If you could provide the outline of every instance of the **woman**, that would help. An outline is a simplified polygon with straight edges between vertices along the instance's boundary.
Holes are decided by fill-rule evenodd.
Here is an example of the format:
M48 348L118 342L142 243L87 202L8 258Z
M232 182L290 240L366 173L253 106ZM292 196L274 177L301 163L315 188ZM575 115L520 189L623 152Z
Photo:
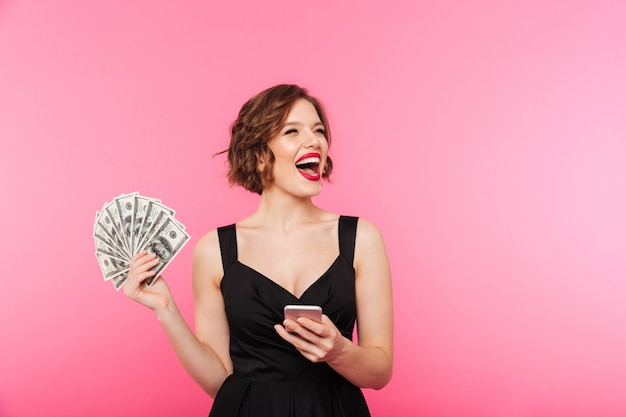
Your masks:
M165 281L160 278L149 289L140 284L152 276L159 261L154 254L140 253L133 260L124 293L153 310L164 328L180 361L190 375L215 400L210 416L369 416L360 388L380 389L390 381L392 369L392 297L390 273L383 238L370 222L329 212L314 205L311 198L321 192L323 180L332 173L332 163L328 155L330 133L326 116L319 102L299 86L279 85L261 92L244 104L234 124L228 153L230 181L260 195L259 206L253 214L235 224L212 231L199 240L193 253L193 285L196 307L196 334L189 328L177 308ZM320 304L324 313L320 322L303 317L293 320L283 320L283 307L288 304ZM351 341L355 320L358 324L358 345Z

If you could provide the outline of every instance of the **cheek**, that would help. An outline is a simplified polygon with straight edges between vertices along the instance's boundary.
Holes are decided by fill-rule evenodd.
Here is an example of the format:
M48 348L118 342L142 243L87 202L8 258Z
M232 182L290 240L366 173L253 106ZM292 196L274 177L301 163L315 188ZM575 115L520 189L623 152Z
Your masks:
M272 149L274 156L274 164L277 165L285 165L285 166L294 164L294 159L297 149L287 146L278 146Z
M326 139L325 139L321 141L321 145L322 149L328 152L330 145Z

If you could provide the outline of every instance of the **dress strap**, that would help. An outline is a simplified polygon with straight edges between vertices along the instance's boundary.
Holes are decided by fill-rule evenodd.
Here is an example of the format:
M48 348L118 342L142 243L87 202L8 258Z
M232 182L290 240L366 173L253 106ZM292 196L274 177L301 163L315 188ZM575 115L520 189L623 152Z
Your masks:
M225 272L232 264L234 264L238 257L235 224L234 224L217 228L223 267Z
M338 232L339 238L340 254L348 261L350 265L353 265L356 239L356 232L358 220L358 217L346 216L340 216L339 221Z

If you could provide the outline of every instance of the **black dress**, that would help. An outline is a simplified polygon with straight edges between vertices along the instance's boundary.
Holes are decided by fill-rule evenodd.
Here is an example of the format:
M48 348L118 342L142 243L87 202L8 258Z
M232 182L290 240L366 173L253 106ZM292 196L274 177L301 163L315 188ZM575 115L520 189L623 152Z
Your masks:
M273 326L283 321L283 307L288 304L318 304L345 337L351 339L356 318L355 273L353 266L357 218L340 216L338 228L340 253L328 270L298 298L276 283L255 270L238 261L235 225L218 228L224 273L221 285L230 332L230 352L235 372L226 379L216 395L210 417L337 417L341 416L360 417L370 416L365 400L360 389L350 383L325 363L312 363L278 335Z

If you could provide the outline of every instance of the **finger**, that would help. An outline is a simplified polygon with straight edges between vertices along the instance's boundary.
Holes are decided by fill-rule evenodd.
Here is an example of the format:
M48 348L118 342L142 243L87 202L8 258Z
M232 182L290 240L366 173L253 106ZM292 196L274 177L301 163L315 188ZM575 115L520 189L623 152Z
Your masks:
M301 326L301 327L318 336L323 337L327 336L329 333L327 325L321 323L306 317L299 317L296 321L297 324Z
M136 256L133 261L131 261L129 268L134 271L139 271L141 272L147 268L149 269L151 264L153 267L158 261L159 258L153 253L150 254L146 253L140 256Z
M141 270L136 270L131 273L129 273L129 280L131 280L134 284L139 285L144 281L149 278L154 276L156 274L156 270L151 268L144 269L142 266Z
M147 251L143 250L141 250L134 256L131 262L134 262L140 258L147 255L148 253Z
M277 332L283 339L292 344L299 340L303 340L302 338L295 330L298 326L293 320L289 320L290 323L286 323L287 319L283 324L284 325L276 324L274 327Z
M276 331L284 340L289 341L289 338L290 336L286 329L281 325L279 324L275 324L274 327Z
M320 324L308 319L303 318L299 318L295 321L288 319L283 322L283 326L285 327L286 331L293 335L298 339L303 340L313 345L316 345L320 343L322 339L319 335L305 326L304 324L316 327ZM304 322L305 320L309 320L305 324L300 322ZM304 349L305 347L303 344L302 346Z
M130 269L133 272L138 273L136 274L142 273L151 269L160 263L160 259L155 255L154 257L150 257L146 259L140 259L136 264L131 264Z
M277 324L274 327L276 331L282 339L291 344L298 349L304 356L305 352L302 349L306 346L302 343L303 339L295 333L287 329L283 325Z
M274 327L278 334L286 341L290 343L307 359L312 362L320 362L324 360L327 352L321 347L310 341L305 339L297 333L287 329L279 324L274 326ZM293 325L297 326L297 324L290 320L292 322L287 326L292 327Z
M130 265L141 265L154 259L157 257L156 254L152 253L148 253L144 251L143 251L135 255Z
M124 285L128 291L125 291L127 295L132 294L137 294L138 288L143 281L155 275L156 271L152 269L161 261L153 254L149 255L145 255L140 257L130 265L127 281Z

